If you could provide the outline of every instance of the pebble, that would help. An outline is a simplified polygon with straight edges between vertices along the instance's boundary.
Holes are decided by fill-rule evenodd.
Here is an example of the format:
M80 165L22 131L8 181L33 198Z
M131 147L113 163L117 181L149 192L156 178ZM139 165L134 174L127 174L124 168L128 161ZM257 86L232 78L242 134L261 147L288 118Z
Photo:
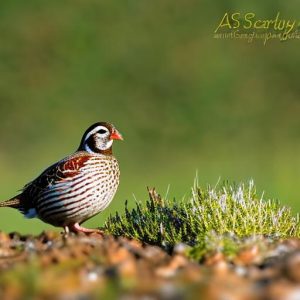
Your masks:
M177 244L176 244L173 250L174 255L175 254L186 255L187 252L191 247L184 243L179 243Z
M300 284L300 252L299 250L297 251L287 255L284 266L284 270L288 278L296 283Z
M259 249L257 245L254 245L250 247L242 250L239 252L234 260L234 263L240 265L249 265L253 263L259 259Z
M184 257L180 255L175 255L167 265L157 268L155 274L161 277L169 278L175 276L178 270L179 269L184 267L189 263L187 259Z

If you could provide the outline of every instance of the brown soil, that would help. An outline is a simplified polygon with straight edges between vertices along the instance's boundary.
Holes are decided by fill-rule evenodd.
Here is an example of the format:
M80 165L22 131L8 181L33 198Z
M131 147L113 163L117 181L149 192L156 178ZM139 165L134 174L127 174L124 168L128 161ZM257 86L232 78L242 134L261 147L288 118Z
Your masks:
M0 233L0 299L151 299L227 299L231 300L264 299L282 300L287 299L300 299L300 240L292 239L280 241L262 250L254 245L241 251L235 258L229 259L217 252L208 256L200 262L192 262L185 257L185 245L178 245L171 256L158 247L144 245L137 241L94 234L88 236L84 235L72 235L65 239L57 232L46 232L37 237L29 236L21 236L16 233L8 234Z

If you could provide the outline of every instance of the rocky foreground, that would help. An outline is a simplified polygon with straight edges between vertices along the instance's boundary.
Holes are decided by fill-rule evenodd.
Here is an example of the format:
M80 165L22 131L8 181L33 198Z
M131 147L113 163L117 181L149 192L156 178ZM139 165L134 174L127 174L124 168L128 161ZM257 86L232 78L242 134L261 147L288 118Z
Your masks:
M292 239L273 242L264 241L264 247L253 245L245 249L232 259L225 258L221 253L216 252L206 256L201 262L192 262L185 256L186 246L182 244L177 245L171 255L159 248L154 246L144 245L137 241L94 234L88 236L84 235L72 235L66 238L55 232L46 232L36 237L30 236L22 236L16 233L8 234L0 233L0 299L145 299L230 299L239 300L256 299L293 300L300 299L300 239Z

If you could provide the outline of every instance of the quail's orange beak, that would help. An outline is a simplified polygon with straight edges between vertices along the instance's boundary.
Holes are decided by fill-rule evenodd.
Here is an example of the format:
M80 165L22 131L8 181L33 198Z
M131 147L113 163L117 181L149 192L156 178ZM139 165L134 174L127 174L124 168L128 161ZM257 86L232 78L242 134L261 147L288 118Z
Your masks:
M113 140L123 140L123 138L121 134L115 129L114 129L110 136L110 139Z

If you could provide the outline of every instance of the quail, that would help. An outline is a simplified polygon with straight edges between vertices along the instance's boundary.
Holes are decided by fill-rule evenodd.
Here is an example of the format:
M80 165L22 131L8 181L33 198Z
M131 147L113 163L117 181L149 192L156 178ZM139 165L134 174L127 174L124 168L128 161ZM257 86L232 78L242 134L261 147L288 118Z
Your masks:
M118 188L120 172L117 160L112 153L112 148L113 140L123 140L122 136L113 125L107 122L99 122L90 126L84 133L77 151L54 164L49 167L36 178L25 186L18 195L6 201L0 202L0 207L9 207L17 209L28 218L32 218L36 217L49 224L59 227L63 227L67 234L69 231L90 233L98 230L81 227L81 223L94 216L105 209L111 202Z

